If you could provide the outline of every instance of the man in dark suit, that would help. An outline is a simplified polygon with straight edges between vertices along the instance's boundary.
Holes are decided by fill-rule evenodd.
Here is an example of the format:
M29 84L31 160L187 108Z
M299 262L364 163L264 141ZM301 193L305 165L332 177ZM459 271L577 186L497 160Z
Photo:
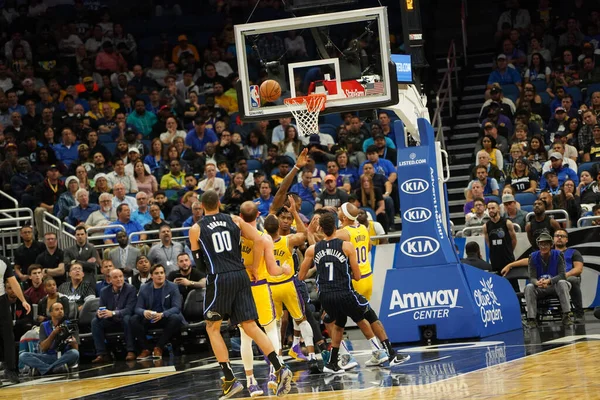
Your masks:
M140 289L135 310L135 314L131 319L131 330L143 351L136 358L142 360L150 358L158 359L162 358L162 349L179 330L185 321L181 313L182 305L182 297L177 284L167 281L164 266L157 264L151 267L152 284L142 285ZM150 350L151 346L146 337L147 331L150 327L164 329L152 352Z
M112 361L111 357L107 351L105 340L105 330L116 328L125 332L127 354L126 361L135 361L135 345L134 338L130 330L130 319L135 307L137 298L135 287L130 284L125 282L123 272L118 269L113 269L110 273L110 279L111 285L103 288L100 293L99 306L96 317L92 321L92 334L96 350L97 357L91 363L107 363Z

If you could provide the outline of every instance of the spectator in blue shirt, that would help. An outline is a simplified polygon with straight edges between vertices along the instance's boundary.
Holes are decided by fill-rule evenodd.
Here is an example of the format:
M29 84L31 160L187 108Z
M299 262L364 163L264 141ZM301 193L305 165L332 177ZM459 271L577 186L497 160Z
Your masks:
M145 100L138 98L135 102L135 111L128 116L126 121L128 125L133 126L142 136L148 138L152 130L152 129L157 122L157 118L155 114L147 111L146 109Z
M554 152L549 155L551 166L550 170L545 172L543 176L540 179L540 190L544 190L548 188L548 185L546 177L547 172L552 171L557 175L559 187L561 187L567 179L573 180L576 188L579 184L579 178L577 173L567 165L563 163L563 155L558 152Z
M274 198L271 194L272 191L270 182L266 181L262 181L260 185L259 190L260 196L253 201L257 206L260 215L265 216L269 215L269 210Z
M339 169L338 173L345 179L349 179L350 184L353 189L357 187L359 183L359 176L357 168L349 164L349 157L347 151L339 151L336 155L336 159Z
M507 58L505 54L501 54L497 56L496 64L497 62L497 69L492 72L488 78L486 98L489 98L489 91L491 88L493 83L499 83L500 85L504 85L513 84L520 88L521 88L521 76L517 70L508 66Z
M306 201L310 203L314 206L316 202L316 199L320 193L320 190L317 184L312 184L313 172L309 169L304 169L301 178L301 182L296 183L290 188L289 192L298 194L302 201Z
M9 114L12 114L13 112L17 112L23 116L23 115L27 114L27 111L24 105L18 103L18 97L16 91L17 90L11 89L6 92L6 94L8 102L8 108Z
M367 157L367 161L363 162L360 167L359 171L362 176L363 172L363 168L364 164L368 161L372 164L375 170L375 174L381 174L385 176L392 184L396 181L397 177L396 170L393 163L388 160L379 157L377 146L373 145L368 148L366 153Z
M73 226L77 226L81 223L85 223L91 213L95 211L100 210L100 206L97 204L89 204L89 192L85 189L80 189L75 193L75 197L78 203L78 205L70 209L69 213L67 217L67 222Z
M193 151L202 156L204 152L204 148L207 143L212 142L215 146L215 147L219 145L219 141L214 131L210 129L206 128L206 122L204 118L200 117L196 117L194 121L194 128L188 132L185 140L185 144L191 147Z
M63 163L68 168L71 164L71 163L78 159L79 155L78 150L79 143L76 139L74 132L69 128L64 128L62 131L62 142L55 145L53 149L54 149L57 159Z
M138 208L131 215L131 220L136 222L143 227L148 224L152 222L152 217L150 213L150 209L148 205L148 194L144 192L138 192L136 195L136 200ZM161 210L160 214L160 218L164 220L164 216Z
M127 238L132 232L139 232L143 231L143 227L135 221L131 220L131 208L126 204L120 204L117 208L117 220L110 225L121 225L124 229ZM115 228L109 228L105 230L105 235L116 235L123 230L115 226ZM140 235L133 236L131 242L135 241L146 240L147 236L145 233ZM105 240L105 244L111 244L116 243L114 239L109 238Z

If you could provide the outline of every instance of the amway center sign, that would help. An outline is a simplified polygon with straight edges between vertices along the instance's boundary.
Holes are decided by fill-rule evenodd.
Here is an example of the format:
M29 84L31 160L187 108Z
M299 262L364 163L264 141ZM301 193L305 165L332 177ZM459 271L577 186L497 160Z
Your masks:
M408 293L402 293L398 290L393 290L391 297L388 317L391 317L407 313L412 313L413 320L418 320L448 318L451 309L464 307L457 305L459 293L459 289L440 289L442 290Z

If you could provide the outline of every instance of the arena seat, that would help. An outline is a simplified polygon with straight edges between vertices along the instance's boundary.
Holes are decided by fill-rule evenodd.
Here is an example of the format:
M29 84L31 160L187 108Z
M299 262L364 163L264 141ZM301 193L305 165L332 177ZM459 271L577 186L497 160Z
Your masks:
M332 124L321 124L319 127L319 131L322 133L328 134L332 137L335 142L337 137L336 127Z
M502 88L504 96L510 99L514 102L519 98L520 92L517 86L513 84L504 84L506 85L502 85Z
M591 99L591 95L595 92L600 92L600 83L594 83L587 86L587 92L586 96L588 101Z
M309 219L312 217L314 209L314 205L311 203L307 201L302 201L300 212L300 213L304 215Z
M576 87L567 87L565 91L573 97L573 103L575 107L577 107L581 104L582 100L582 93L580 88Z
M248 159L247 162L248 166L247 164L248 171L257 171L262 169L262 165L259 161L252 159Z
M368 207L361 207L361 209L366 211L372 218L373 221L376 221L376 215L373 209Z
M549 105L552 101L552 99L548 93L544 91L545 92L539 92L538 94L540 97L543 105Z
M545 92L547 88L547 84L546 81L542 80L535 80L531 82L535 88L537 93Z
M99 142L103 144L114 142L114 139L109 135L111 134L100 134L98 140L99 138Z
M578 172L580 173L583 171L587 171L591 173L592 170L595 164L600 164L599 162L586 162L588 163L579 164L578 168Z
M516 201L521 204L522 208L524 206L534 205L533 204L537 199L537 195L533 193L516 193L515 198Z
M497 196L489 195L488 194L485 198L486 202L490 201L494 201L498 203L498 204L502 204L501 198ZM501 192L501 188L499 191Z
M522 204L521 208L523 211L528 212L533 212L533 205L525 205L523 206Z
M111 142L102 143L104 144L110 154L115 154L116 152L117 143L113 141Z
M188 324L183 326L182 331L189 335L191 332L199 330L205 331L206 324L204 320L203 309L204 311L204 301L205 289L194 289L189 292L187 297L183 306L183 314Z
M79 315L78 325L80 330L79 337L82 344L85 342L93 342L91 330L91 324L93 319L96 315L99 305L99 298L95 297L96 298L90 298L86 300Z
M331 113L333 114L328 114L323 117L324 124L332 125L337 127L341 125L343 122L342 118L341 118L340 114L336 113Z

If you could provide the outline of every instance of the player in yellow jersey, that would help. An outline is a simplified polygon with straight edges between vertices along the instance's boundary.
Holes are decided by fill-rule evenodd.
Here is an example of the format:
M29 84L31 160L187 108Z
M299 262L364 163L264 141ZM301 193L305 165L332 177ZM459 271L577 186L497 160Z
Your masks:
M284 305L298 326L309 353L308 359L309 363L309 368L312 373L321 373L314 351L313 334L311 326L307 321L304 312L304 302L296 287L294 280L294 270L288 274L283 274L277 277L272 276L268 278L275 307L277 321L281 320ZM280 266L286 263L293 265L293 258L292 254L294 247L303 245L306 240L306 228L302 222L294 202L290 196L289 201L289 207L285 207L280 212L289 212L297 224L297 233L283 236L279 232L279 220L276 216L271 214L265 219L264 228L274 241L274 253L276 261ZM298 343L294 343L289 353L293 352L297 359L303 357L299 344L299 337Z
M361 276L359 281L352 279L352 285L356 291L370 301L373 285L373 279L370 258L371 245L369 231L362 225L356 223L356 217L349 216L348 208L352 206L355 210L357 208L349 203L343 203L338 214L341 226L337 231L335 236L340 239L352 243L355 249L360 270Z
M242 236L241 241L241 251L244 264L250 277L252 294L255 302L258 314L258 321L271 341L277 353L279 353L280 343L277 325L275 321L275 310L271 295L270 287L267 281L271 275L277 276L290 273L291 265L283 263L280 267L276 262L273 251L273 242L269 236L259 231L258 233L267 241L256 243ZM247 384L251 397L260 396L264 393L253 375L253 361L252 340L240 327L241 339L241 356L246 374ZM258 216L258 209L255 203L248 201L242 204L240 208L240 216L243 220L256 229L256 220ZM275 389L277 385L271 365L268 384L269 389ZM250 268L256 272L252 275Z

